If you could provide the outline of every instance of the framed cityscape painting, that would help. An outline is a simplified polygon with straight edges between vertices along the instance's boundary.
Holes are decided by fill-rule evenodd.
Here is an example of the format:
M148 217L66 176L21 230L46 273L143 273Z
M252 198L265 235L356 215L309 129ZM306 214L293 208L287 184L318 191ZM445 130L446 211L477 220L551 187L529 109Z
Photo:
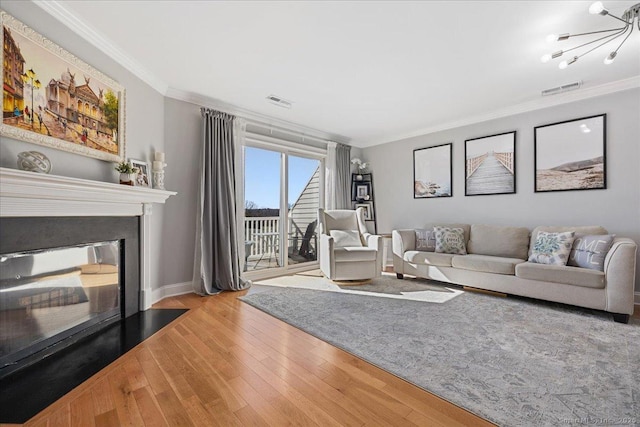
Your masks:
M414 199L425 198L452 197L452 143L448 143L441 145L414 150L413 154L414 160Z
M3 54L2 62L4 81L2 100L3 112L0 135L108 161L119 162L125 159L125 90L121 85L5 12L1 11Z
M465 196L478 195L507 194L516 192L516 174L515 151L516 131L513 131L494 135L471 139L465 141Z
M534 148L535 192L601 189L606 189L606 114L602 114L535 127L534 132Z

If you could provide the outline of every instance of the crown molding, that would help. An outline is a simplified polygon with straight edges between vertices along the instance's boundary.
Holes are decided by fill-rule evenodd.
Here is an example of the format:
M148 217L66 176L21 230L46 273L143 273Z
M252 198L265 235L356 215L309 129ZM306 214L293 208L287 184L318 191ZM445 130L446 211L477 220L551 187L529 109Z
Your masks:
M167 90L168 85L132 58L105 36L89 26L71 11L56 0L33 0L34 5L35 4L85 40L103 52L136 76L164 96Z
M352 141L348 137L341 135L327 132L302 125L255 112L203 95L169 87L165 96L171 98L201 106L215 109L224 112L235 115L254 123L268 126L285 131L294 131L299 133L303 136L308 136L317 139L328 141L338 142L350 145Z
M378 140L366 141L352 141L351 145L355 147L365 148L397 141L479 123L487 121L511 116L523 113L560 105L636 88L640 88L640 76L635 76L630 78L591 87L584 87L578 90L561 94L544 97L527 102L496 110L483 114L470 117L465 119L447 122L434 126L392 136L387 136Z

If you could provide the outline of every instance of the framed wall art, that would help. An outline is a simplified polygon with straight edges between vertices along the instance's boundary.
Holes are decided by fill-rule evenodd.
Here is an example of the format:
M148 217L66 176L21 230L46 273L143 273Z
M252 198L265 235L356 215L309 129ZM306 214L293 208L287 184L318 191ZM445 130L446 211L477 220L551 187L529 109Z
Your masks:
M581 118L535 127L534 132L534 152L535 192L601 189L606 189L606 114Z
M0 135L107 161L119 162L125 159L125 89L115 81L3 11L1 11L3 51L2 63L4 82L2 99L3 119L0 125Z
M471 139L465 141L465 196L475 195L508 194L516 192L516 176L515 149L516 131L513 131L494 135Z
M364 202L362 203L357 203L354 205L354 209L356 209L362 207L364 211L364 219L368 221L375 220L374 216L373 203L371 202Z
M352 186L352 201L360 201L369 200L371 197L371 182L361 181L353 181Z
M414 165L414 199L423 198L452 197L452 143L448 143L436 146L423 148L414 150L413 155Z
M148 163L140 160L130 159L129 161L132 166L133 167L138 169L138 172L136 176L135 186L144 187L150 187L151 179L151 175L150 177Z

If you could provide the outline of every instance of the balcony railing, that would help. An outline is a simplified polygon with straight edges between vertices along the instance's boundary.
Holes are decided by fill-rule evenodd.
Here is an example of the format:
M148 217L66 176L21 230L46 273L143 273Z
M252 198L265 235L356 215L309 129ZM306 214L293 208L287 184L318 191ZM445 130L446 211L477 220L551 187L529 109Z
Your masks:
M252 257L261 259L264 257L271 257L280 252L280 217L245 217L244 227L245 243L245 254L246 258ZM287 234L288 238L289 252L300 250L304 237L295 225L290 217L287 226ZM317 244L314 232L314 234L308 243L307 251L312 252L312 256L307 258L307 260L315 259L316 248Z
M252 256L273 253L272 245L278 245L280 240L276 237L280 234L280 221L279 217L246 217L244 225L246 246L245 246L246 256Z

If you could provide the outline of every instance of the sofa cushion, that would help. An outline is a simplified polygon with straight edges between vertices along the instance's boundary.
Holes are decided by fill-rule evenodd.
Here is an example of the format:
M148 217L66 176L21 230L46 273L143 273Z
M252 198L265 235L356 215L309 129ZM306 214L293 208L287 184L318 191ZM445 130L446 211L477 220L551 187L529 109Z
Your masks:
M436 242L435 252L440 253L455 254L464 255L467 253L466 248L464 230L461 228L453 228L438 226L434 227Z
M420 265L446 266L451 267L451 261L454 255L450 254L436 253L432 252L416 251L408 251L404 253L404 260L410 263Z
M542 264L559 265L563 266L566 265L572 246L575 234L573 231L561 232L556 233L539 231L532 252L527 261Z
M604 288L605 282L605 274L600 271L576 267L538 264L529 262L525 262L517 265L515 269L516 276L525 279L573 285L577 286L600 289Z
M453 267L468 270L507 275L514 275L516 265L526 261L523 259L491 256L484 255L471 254L467 255L460 255L454 256L451 262Z
M440 227L457 228L462 228L464 232L465 240L465 244L468 242L470 234L470 225L461 223L429 223L424 225L424 229L428 230L433 229L438 226Z
M361 241L360 234L357 230L330 230L329 234L333 237L334 241L334 247L338 248L343 247L356 247L363 246Z
M521 227L495 226L491 225L472 224L470 230L470 237L467 246L468 253L472 254L489 255L499 257L525 259L528 257L529 240L529 229Z
M435 237L435 233L432 227L431 229L419 229L415 230L415 236L416 240L415 249L421 251L434 252L436 244Z
M574 231L575 235L574 237L578 237L588 235L594 235L609 234L605 228L598 226L539 226L534 228L531 234L529 249L529 255L531 255L533 246L534 246L537 237L537 233L541 231L550 232L561 232Z
M341 248L335 248L333 254L335 262L372 261L376 261L377 251L375 248L361 247L343 247Z
M567 265L604 271L604 262L607 254L613 243L614 235L589 235L579 237L575 239L572 248Z

